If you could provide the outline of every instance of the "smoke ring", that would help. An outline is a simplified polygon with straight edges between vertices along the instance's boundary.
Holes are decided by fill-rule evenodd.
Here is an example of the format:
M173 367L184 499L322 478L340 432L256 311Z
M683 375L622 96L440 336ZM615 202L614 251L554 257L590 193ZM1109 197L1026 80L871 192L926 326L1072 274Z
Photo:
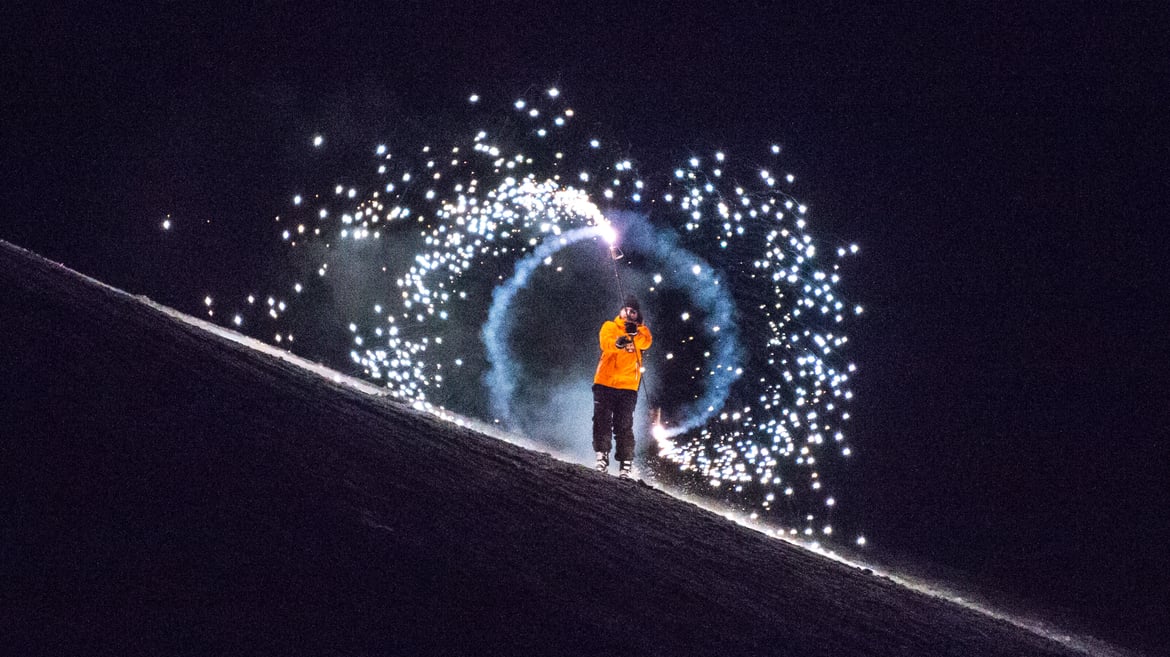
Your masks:
M681 285L710 319L706 331L713 340L715 367L702 396L686 408L677 424L658 432L659 438L670 438L700 427L723 406L733 383L739 378L742 350L733 319L735 308L727 286L717 272L708 263L680 245L677 238L670 232L656 230L639 215L627 213L627 230L623 244L628 248L650 254L662 262L676 265ZM517 378L507 341L509 309L517 294L525 288L531 276L547 258L567 247L587 239L606 236L609 226L601 225L575 229L542 243L531 253L516 263L511 277L493 290L492 301L481 335L489 368L484 377L493 413L506 426L514 428L515 421L511 409Z

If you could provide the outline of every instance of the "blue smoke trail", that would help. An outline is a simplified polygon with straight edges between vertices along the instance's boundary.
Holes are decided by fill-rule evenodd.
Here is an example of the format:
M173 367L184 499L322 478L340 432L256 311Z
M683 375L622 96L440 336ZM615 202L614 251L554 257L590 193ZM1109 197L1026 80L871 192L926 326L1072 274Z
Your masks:
M702 396L685 409L681 420L661 435L667 438L682 434L702 425L723 407L733 383L739 376L742 351L737 330L733 322L735 308L728 287L719 274L706 262L680 245L674 232L654 229L640 214L620 213L626 230L621 243L626 248L650 255L660 262L669 264L677 273L675 283L687 291L697 307L707 313L708 321L705 331L714 344L712 375ZM509 428L514 422L510 406L518 379L508 351L506 322L513 299L527 284L530 277L545 260L564 248L586 239L605 236L605 227L592 226L569 231L555 239L545 241L530 254L516 263L513 276L495 289L487 320L481 333L490 367L484 376L494 414Z
M493 290L491 306L480 336L486 348L486 357L491 366L484 376L489 395L494 416L510 428L514 428L510 404L516 385L517 376L508 353L506 320L514 297L526 286L531 274L536 271L544 260L566 247L589 238L603 237L607 229L601 225L570 230L553 239L545 240L530 254L516 263L513 276Z
M713 344L712 375L702 396L685 409L679 422L661 433L661 438L670 438L699 427L723 407L733 383L739 378L742 361L742 349L734 319L735 306L728 285L710 264L682 246L676 232L656 229L639 214L624 211L620 216L625 220L626 229L622 243L630 249L653 255L659 261L670 265L676 273L673 283L687 290L695 305L707 314L708 320L705 330Z

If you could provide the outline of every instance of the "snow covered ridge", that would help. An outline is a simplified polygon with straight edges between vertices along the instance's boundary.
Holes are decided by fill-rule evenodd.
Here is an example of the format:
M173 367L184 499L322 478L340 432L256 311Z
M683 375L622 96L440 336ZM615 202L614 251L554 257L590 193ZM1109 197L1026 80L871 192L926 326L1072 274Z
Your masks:
M654 654L905 655L1052 655L1125 653L1052 633L1041 635L921 593L921 585L871 575L745 528L658 490L615 480L411 410L381 395L381 389L120 291L0 241L0 318L4 318L0 358L10 382L0 408L2 480L11 485L14 528L0 548L11 568L2 610L20 652L71 653L80 647L126 653L132 645L157 653L221 651L353 654L610 654L623 651Z

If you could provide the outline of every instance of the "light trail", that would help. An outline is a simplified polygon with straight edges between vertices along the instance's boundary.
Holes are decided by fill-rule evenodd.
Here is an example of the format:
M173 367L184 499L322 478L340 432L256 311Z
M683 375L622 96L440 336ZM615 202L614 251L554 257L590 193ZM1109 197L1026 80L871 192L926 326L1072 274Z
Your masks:
M292 193L273 243L317 275L265 286L286 294L253 292L244 302L208 291L205 310L209 317L283 346L302 347L289 316L320 316L336 310L312 305L316 289L358 300L347 309L350 367L398 399L453 416L475 416L488 426L507 426L539 442L543 431L530 425L532 416L561 416L580 432L580 444L588 443L588 409L555 397L536 401L520 393L521 384L542 373L509 343L518 298L547 316L554 286L565 303L589 309L588 317L572 318L593 333L618 303L606 250L612 245L626 254L619 266L630 291L639 297L657 338L647 357L647 389L641 407L658 409L643 460L665 482L798 526L804 535L829 539L837 503L829 473L853 454L847 431L855 365L847 359L849 321L864 311L841 292L844 266L860 251L856 245L823 243L811 234L809 208L792 195L796 177L785 170L776 144L741 156L722 150L683 153L668 167L648 165L591 132L558 89L493 105L481 94L465 100L489 125L446 126L435 134L464 136L429 143L380 144L373 148L366 172L336 172L337 183L320 191ZM564 389L589 388L578 370L592 370L596 344L567 344L580 359L565 366ZM596 257L595 275L579 266L584 257ZM330 136L315 134L307 147L321 148ZM538 412L516 413L517 406L539 404Z

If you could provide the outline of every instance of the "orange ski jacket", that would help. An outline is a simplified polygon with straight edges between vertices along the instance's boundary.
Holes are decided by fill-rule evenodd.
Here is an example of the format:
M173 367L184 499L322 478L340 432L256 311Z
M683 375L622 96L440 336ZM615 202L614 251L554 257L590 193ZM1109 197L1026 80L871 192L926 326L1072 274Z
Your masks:
M593 383L617 389L638 390L641 380L642 352L650 347L652 340L652 334L646 325L640 323L637 334L633 338L634 350L631 352L617 346L616 341L625 334L625 321L618 316L602 325L599 335L601 354Z

